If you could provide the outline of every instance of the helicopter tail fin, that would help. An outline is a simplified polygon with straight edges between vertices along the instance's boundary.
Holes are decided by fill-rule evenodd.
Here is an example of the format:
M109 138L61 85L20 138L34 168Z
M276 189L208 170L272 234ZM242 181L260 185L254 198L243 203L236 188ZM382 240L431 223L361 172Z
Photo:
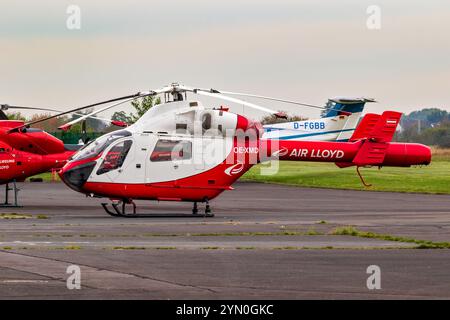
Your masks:
M392 140L403 113L392 111L386 111L381 115L373 114L369 114L365 115L350 139L350 141L355 141L363 139L369 139L373 141L380 142L389 142Z
M358 167L363 166L372 166L381 165L385 158L389 144L392 140L403 113L392 111L386 111L381 115L368 114L363 119L350 140L351 141L356 141L360 140L362 144L352 162L337 162L336 165L341 168L343 168L355 165Z

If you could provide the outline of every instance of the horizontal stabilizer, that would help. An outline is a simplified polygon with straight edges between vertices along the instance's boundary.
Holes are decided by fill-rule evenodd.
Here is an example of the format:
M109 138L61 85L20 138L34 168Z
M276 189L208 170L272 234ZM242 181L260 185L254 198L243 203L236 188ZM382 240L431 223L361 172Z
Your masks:
M387 149L389 145L386 143L382 143L367 141L365 141L359 150L357 154L353 160L353 164L357 166L373 166L380 165L383 163L386 153Z
M337 162L334 164L340 168L345 168L349 167L354 166L354 163L350 162Z
M361 122L356 129L349 141L353 141L365 139L369 139L376 142L390 142L394 135L397 127L400 121L402 114L398 112L392 111L385 111L382 115L370 114L365 115Z
M361 145L352 162L340 162L336 163L337 167L344 168L352 165L361 166L379 166L384 162L387 150L389 146L389 142L391 142L401 118L402 113L391 111L385 111L382 115L368 114L364 117L359 125L350 139L351 142L360 141Z

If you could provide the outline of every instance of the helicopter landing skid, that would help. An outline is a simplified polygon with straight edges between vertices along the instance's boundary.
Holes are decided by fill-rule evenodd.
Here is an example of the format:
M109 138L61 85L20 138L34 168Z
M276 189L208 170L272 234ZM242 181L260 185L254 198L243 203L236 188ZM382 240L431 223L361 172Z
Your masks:
M214 213L212 215L208 202L204 214L198 214L197 203L195 203L191 214L175 213L171 214L155 213L137 213L137 208L135 202L129 202L133 207L133 213L126 213L126 202L120 201L118 202L112 202L111 205L113 209L112 211L108 206L108 203L101 203L102 207L109 215L113 217L130 218L188 218L201 218L214 217Z
M0 207L7 208L18 208L23 207L18 204L18 192L21 190L17 187L15 179L12 182L14 187L10 188L8 183L6 183L5 188L5 202L0 204ZM9 191L14 191L14 203L9 203Z

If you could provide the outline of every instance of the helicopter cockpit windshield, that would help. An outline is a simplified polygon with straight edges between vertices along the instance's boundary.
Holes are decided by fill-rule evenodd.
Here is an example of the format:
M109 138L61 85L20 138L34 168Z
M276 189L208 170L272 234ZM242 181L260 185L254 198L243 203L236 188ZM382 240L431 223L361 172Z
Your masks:
M124 130L120 130L107 134L89 143L82 148L73 156L71 160L80 160L94 157L98 155L108 147L112 143L117 140L121 138L131 136L131 132Z

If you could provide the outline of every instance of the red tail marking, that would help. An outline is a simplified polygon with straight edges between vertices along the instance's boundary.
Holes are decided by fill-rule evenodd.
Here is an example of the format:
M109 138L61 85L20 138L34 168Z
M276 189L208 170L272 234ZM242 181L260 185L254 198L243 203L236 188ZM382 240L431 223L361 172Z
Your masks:
M385 111L382 115L375 127L373 129L370 135L370 138L378 142L390 142L394 135L397 127L400 121L402 114L398 112L392 111Z
M385 111L381 116L376 114L369 114L365 115L350 139L350 141L365 139L370 139L379 142L390 142L392 139L400 120L402 114L398 112L392 111Z

